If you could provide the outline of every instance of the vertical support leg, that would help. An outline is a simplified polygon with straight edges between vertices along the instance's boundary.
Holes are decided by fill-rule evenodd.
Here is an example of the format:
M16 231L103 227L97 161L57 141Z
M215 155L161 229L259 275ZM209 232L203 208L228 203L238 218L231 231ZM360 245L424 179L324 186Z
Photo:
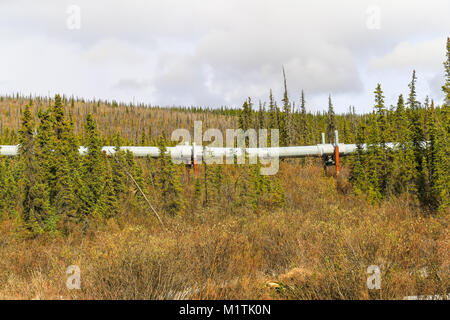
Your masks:
M339 149L338 145L335 145L335 149L334 151L336 172L336 176L339 176L340 172L340 168L339 153Z
M194 175L196 179L198 176L198 165L196 160L194 160L193 163Z
M338 130L335 130L335 141L334 156L335 160L336 176L339 176L340 172L340 168L339 153L339 149L338 144L339 146L339 141Z
M194 177L197 178L198 178L198 166L196 158L195 145L195 141L192 145L191 154L191 162L193 169L194 173Z

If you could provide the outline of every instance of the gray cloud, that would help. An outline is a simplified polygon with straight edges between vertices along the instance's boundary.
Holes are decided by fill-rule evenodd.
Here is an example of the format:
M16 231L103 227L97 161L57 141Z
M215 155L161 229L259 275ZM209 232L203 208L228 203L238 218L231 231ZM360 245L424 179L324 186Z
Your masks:
M0 2L0 9L4 18L0 22L0 36L2 40L2 57L0 64L3 80L1 91L45 94L60 91L81 96L129 101L134 97L139 101L164 105L241 105L246 96L266 100L271 87L279 98L282 90L282 65L286 69L291 97L296 100L302 88L306 91L310 109L318 110L326 108L328 94L332 93L337 110L344 111L351 104L367 112L372 106L372 92L377 82L386 83L389 97L394 97L406 87L405 80L413 68L418 69L420 81L424 84L419 95L431 94L438 97L445 49L443 42L448 35L450 1L438 0L424 4L420 1L340 1L324 0L314 1L260 0L256 1L218 0L157 1L129 0L125 2L75 0L49 1L16 0ZM73 4L81 7L81 30L69 30L66 26L66 7ZM379 30L371 30L366 27L367 7L378 4L381 13Z
M139 91L147 89L151 86L150 82L145 80L131 79L120 79L117 83L112 86L112 89L131 91Z

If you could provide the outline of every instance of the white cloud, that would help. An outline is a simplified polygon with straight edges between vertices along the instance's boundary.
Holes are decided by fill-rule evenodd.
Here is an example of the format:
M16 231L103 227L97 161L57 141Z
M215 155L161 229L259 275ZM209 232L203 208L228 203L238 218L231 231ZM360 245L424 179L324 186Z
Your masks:
M113 85L112 89L122 90L139 91L147 89L152 86L148 80L130 79L120 79L117 83Z
M440 67L445 58L446 37L428 40L417 42L404 41L395 46L392 51L383 56L377 57L373 57L369 63L369 67L373 70L393 69L410 70L415 68L436 69Z
M96 43L83 52L82 53L82 57L92 63L105 63L126 64L124 65L133 64L141 64L145 62L146 58L144 53L142 53L139 47L133 46L123 41L118 40L113 38L107 38L109 39L104 39L97 43Z

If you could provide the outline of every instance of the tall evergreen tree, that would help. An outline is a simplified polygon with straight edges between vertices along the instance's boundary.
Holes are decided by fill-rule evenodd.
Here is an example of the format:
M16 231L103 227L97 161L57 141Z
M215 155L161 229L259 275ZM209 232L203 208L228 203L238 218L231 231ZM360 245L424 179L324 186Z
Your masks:
M328 104L327 123L327 131L326 129L328 141L329 143L333 143L334 141L334 132L337 128L336 123L336 119L334 110L331 98L331 95L329 95Z
M45 228L42 230L57 231L59 218L53 205L52 198L52 192L55 186L55 182L57 178L57 164L55 151L55 138L53 113L51 111L51 106L47 110L39 112L38 116L40 120L37 131L34 148L36 167L39 171L39 181L41 182L36 184L36 189L34 193L37 197L42 194L42 199L38 201L40 204L41 208L50 207L49 214L41 214L48 217L43 224L45 224ZM35 220L39 220L36 213L33 213L37 216L31 218ZM43 212L47 212L47 210L42 209ZM44 221L44 217L40 219Z
M120 146L122 145L122 140L119 134L117 132L114 136L113 140L115 147L114 161L111 161L112 182L115 196L119 199L125 193L127 189L126 185L127 177L123 169L126 164L125 155L124 151L120 150Z
M447 59L444 63L445 73L446 79L444 84L442 87L445 97L445 106L450 106L450 36L448 39L447 37L446 54Z
M250 96L244 103L242 109L239 114L239 128L245 131L252 127L252 104Z
M374 90L375 98L375 104L374 108L376 113L378 126L380 131L380 135L379 140L380 140L380 144L384 147L387 141L388 128L387 117L387 110L384 104L384 98L382 89L380 84L378 84L375 91Z
M82 219L92 214L103 216L105 213L105 208L100 200L103 199L103 193L108 175L106 171L106 162L107 162L102 153L102 142L97 129L96 124L91 114L87 114L84 131L85 130L87 153L82 160L82 173L84 192L83 191Z
M407 112L405 108L404 100L402 95L400 94L394 114L394 123L395 133L394 138L398 145L398 151L394 153L394 165L395 171L394 175L395 181L394 187L395 193L399 194L404 192L409 193L415 189L414 185L415 169L414 153L412 148L409 122Z
M22 197L22 221L32 236L38 235L46 231L52 232L56 232L56 220L54 216L52 208L50 206L49 191L44 179L45 175L42 174L41 169L35 155L34 140L34 124L32 115L29 106L27 105L23 114L22 119L21 127L19 131L19 161L22 173L21 186L20 186Z
M367 187L368 198L370 202L376 202L382 199L381 187L382 187L380 182L379 173L382 166L381 159L381 155L380 138L379 129L377 121L377 117L375 113L370 115L369 121L367 141L367 160L366 164L368 189Z
M62 218L64 223L72 222L78 218L78 210L80 205L78 192L81 187L81 180L79 174L80 155L78 149L78 144L73 131L73 124L66 118L64 107L60 96L56 94L54 106L51 109L52 116L53 121L52 126L54 133L53 153L55 162L53 166L54 174L54 184L51 190L51 202L55 209L57 214Z
M301 143L304 145L308 144L308 137L307 139L308 132L307 121L306 116L307 118L306 109L306 104L305 97L303 89L301 92L300 105L300 122L299 131L301 135Z
M446 79L442 88L445 96L445 102L441 109L442 115L442 123L437 117L433 102L432 105L432 120L429 126L430 150L430 183L431 203L432 207L444 211L450 207L450 159L449 155L450 149L449 145L450 127L449 108L450 110L450 37L447 40L447 50L446 54L447 58L444 63Z
M97 206L99 213L101 213L102 217L108 218L117 215L119 208L119 202L114 187L114 182L112 174L112 168L109 161L105 161L106 166L104 174L104 182L102 191Z
M15 177L14 171L16 171L17 166L13 166L11 159L0 157L0 186L2 186L0 189L0 221L6 218L15 216L15 210L17 203L16 199L19 192L17 185L17 180Z
M279 130L280 128L280 143L282 146L286 146L290 144L292 130L291 125L291 106L289 100L288 94L286 77L284 67L283 68L284 90L282 102L283 102L283 113L281 114L280 125Z
M166 153L166 147L167 143L166 139L162 138L158 141L158 146L160 151L159 164L158 168L159 172L157 173L158 185L160 191L163 211L173 216L181 213L185 207L181 191L181 187L176 168L171 159Z
M269 101L269 129L273 129L278 128L277 118L276 105L276 104L273 97L272 91L270 88Z
M379 165L379 179L378 177L380 191L382 195L388 195L393 192L392 187L393 182L392 179L392 151L386 147L387 139L390 132L387 120L387 110L384 104L384 98L380 83L378 84L374 92L375 96L375 103L374 107L376 115L376 119L378 130L378 141L380 145L375 148L376 152L377 161Z
M424 140L423 124L422 113L419 102L417 101L416 84L417 79L415 70L413 70L412 79L409 85L410 92L408 98L407 103L409 107L410 127L412 148L414 153L415 183L416 194L418 198L422 203L427 200L423 198L426 194L426 179L424 175L425 166L424 161L425 148L423 144Z
M264 116L265 112L263 104L259 100L259 108L257 118L257 123L258 129L263 129L264 127L264 123L265 121Z

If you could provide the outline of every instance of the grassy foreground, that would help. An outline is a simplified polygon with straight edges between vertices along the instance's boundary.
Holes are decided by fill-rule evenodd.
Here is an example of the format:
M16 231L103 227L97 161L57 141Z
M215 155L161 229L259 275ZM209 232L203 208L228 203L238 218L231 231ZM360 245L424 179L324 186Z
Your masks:
M151 214L134 210L125 211L118 217L99 224L83 235L75 232L66 237L23 239L17 235L15 221L7 220L0 223L0 299L296 299L400 299L408 295L446 294L449 290L450 242L448 214L433 216L421 211L407 199L394 199L376 206L369 205L365 199L351 195L344 178L337 182L335 178L323 176L322 168L312 165L303 168L297 163L283 163L279 176L286 193L286 207L277 210L235 215L220 207L201 209L171 218L166 217L167 231L162 230ZM79 265L81 272L81 290L66 289L66 270L69 265ZM381 271L381 290L369 290L366 286L368 265L378 265Z

